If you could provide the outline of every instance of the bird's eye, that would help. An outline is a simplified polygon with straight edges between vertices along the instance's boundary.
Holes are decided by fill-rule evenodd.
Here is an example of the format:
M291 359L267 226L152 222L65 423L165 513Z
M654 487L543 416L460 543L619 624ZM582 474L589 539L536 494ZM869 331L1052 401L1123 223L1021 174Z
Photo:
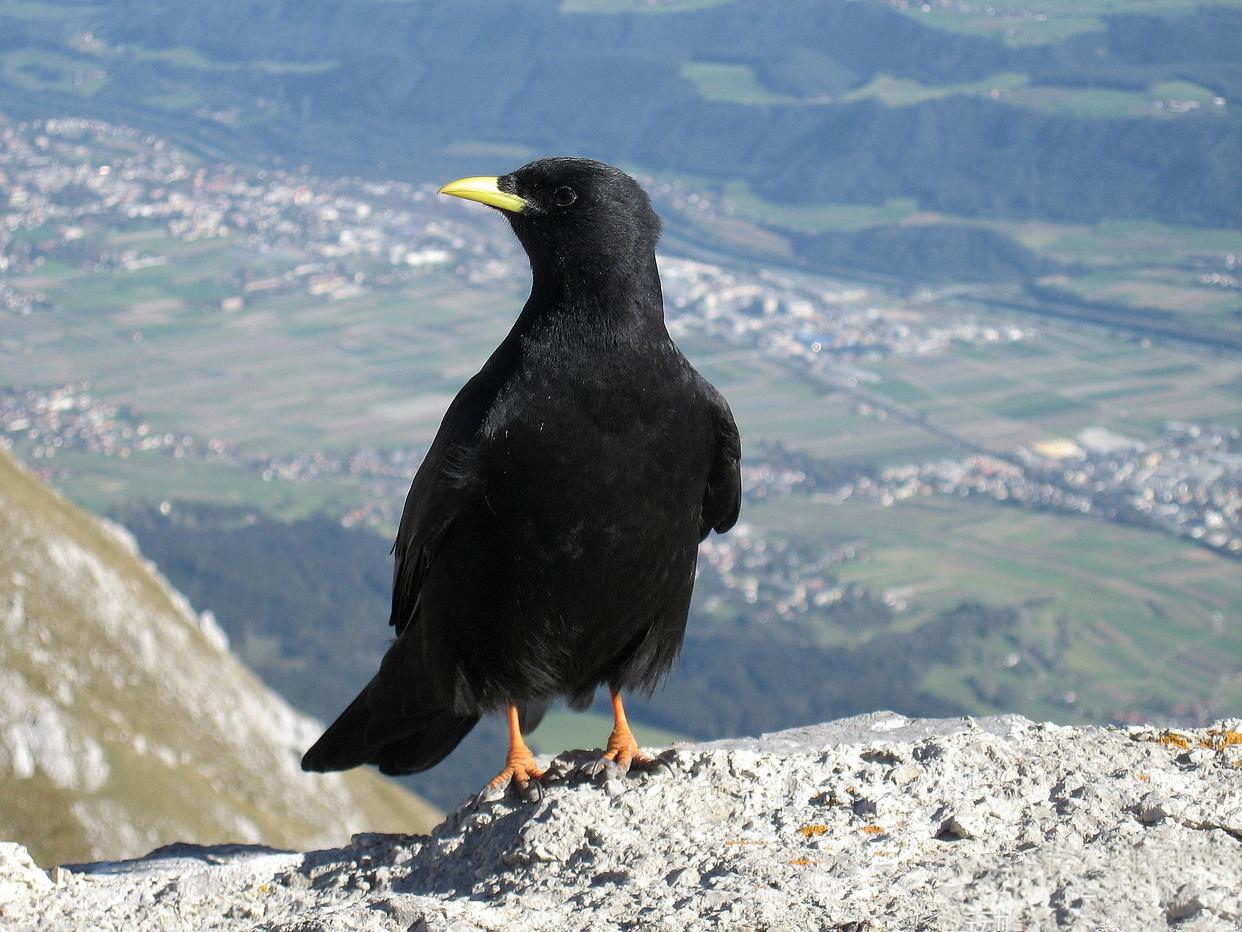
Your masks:
M564 186L557 189L554 194L554 200L557 206L566 207L571 205L577 200L577 196L573 189Z

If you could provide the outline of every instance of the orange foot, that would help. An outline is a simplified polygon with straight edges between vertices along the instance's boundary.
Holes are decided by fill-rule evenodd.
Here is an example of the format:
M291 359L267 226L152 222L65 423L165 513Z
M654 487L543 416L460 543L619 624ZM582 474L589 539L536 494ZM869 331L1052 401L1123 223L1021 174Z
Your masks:
M592 778L607 769L614 768L622 774L628 773L632 769L644 772L660 770L669 771L669 766L665 761L643 754L628 725L620 694L613 690L612 697L614 716L614 728L608 740L606 748L601 757L588 767L587 772Z
M516 757L511 754L507 759L505 768L487 784L480 795L480 799L496 799L511 787L515 787L519 796L523 801L536 802L542 798L542 786L539 782L546 772L538 768L534 756L527 750L525 754Z
M624 774L633 769L646 772L661 769L668 770L666 761L651 757L642 753L632 733L627 730L619 732L614 730L610 736L604 753L590 768L590 775L595 776L606 769L615 768Z
M509 746L504 769L485 786L475 799L476 805L484 801L499 798L511 787L516 788L519 798L527 802L538 802L542 797L542 786L540 781L546 773L539 768L533 755L523 738L519 727L517 706L511 703L508 708L509 730Z

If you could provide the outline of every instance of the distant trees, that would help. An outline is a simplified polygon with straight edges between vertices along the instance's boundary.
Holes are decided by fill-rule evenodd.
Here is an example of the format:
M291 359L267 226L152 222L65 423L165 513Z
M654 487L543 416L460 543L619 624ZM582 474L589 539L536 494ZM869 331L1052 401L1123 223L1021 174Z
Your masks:
M963 225L935 224L929 225L875 227L851 233L827 233L800 238L797 243L798 253L817 267L829 270L861 270L889 276L926 281L1024 281L1049 272L1057 266L1004 235L991 230Z

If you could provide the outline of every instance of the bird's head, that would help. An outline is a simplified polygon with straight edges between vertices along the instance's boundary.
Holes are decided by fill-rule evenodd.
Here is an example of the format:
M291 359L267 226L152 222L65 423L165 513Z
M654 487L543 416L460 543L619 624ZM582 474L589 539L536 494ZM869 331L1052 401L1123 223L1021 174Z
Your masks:
M632 177L605 163L583 158L554 157L537 160L499 177L468 177L442 186L440 193L480 202L503 211L526 251L537 276L543 271L592 278L602 274L636 272L649 266L660 231L660 221L646 193Z

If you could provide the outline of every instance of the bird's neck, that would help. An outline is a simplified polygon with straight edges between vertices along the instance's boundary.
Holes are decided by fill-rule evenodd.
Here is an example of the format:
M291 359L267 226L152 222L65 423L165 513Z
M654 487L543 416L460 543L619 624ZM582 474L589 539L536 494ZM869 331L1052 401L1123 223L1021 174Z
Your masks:
M522 316L530 326L553 323L558 326L579 324L595 329L658 333L665 335L662 292L655 257L653 253L631 263L568 263L533 266L532 290Z

